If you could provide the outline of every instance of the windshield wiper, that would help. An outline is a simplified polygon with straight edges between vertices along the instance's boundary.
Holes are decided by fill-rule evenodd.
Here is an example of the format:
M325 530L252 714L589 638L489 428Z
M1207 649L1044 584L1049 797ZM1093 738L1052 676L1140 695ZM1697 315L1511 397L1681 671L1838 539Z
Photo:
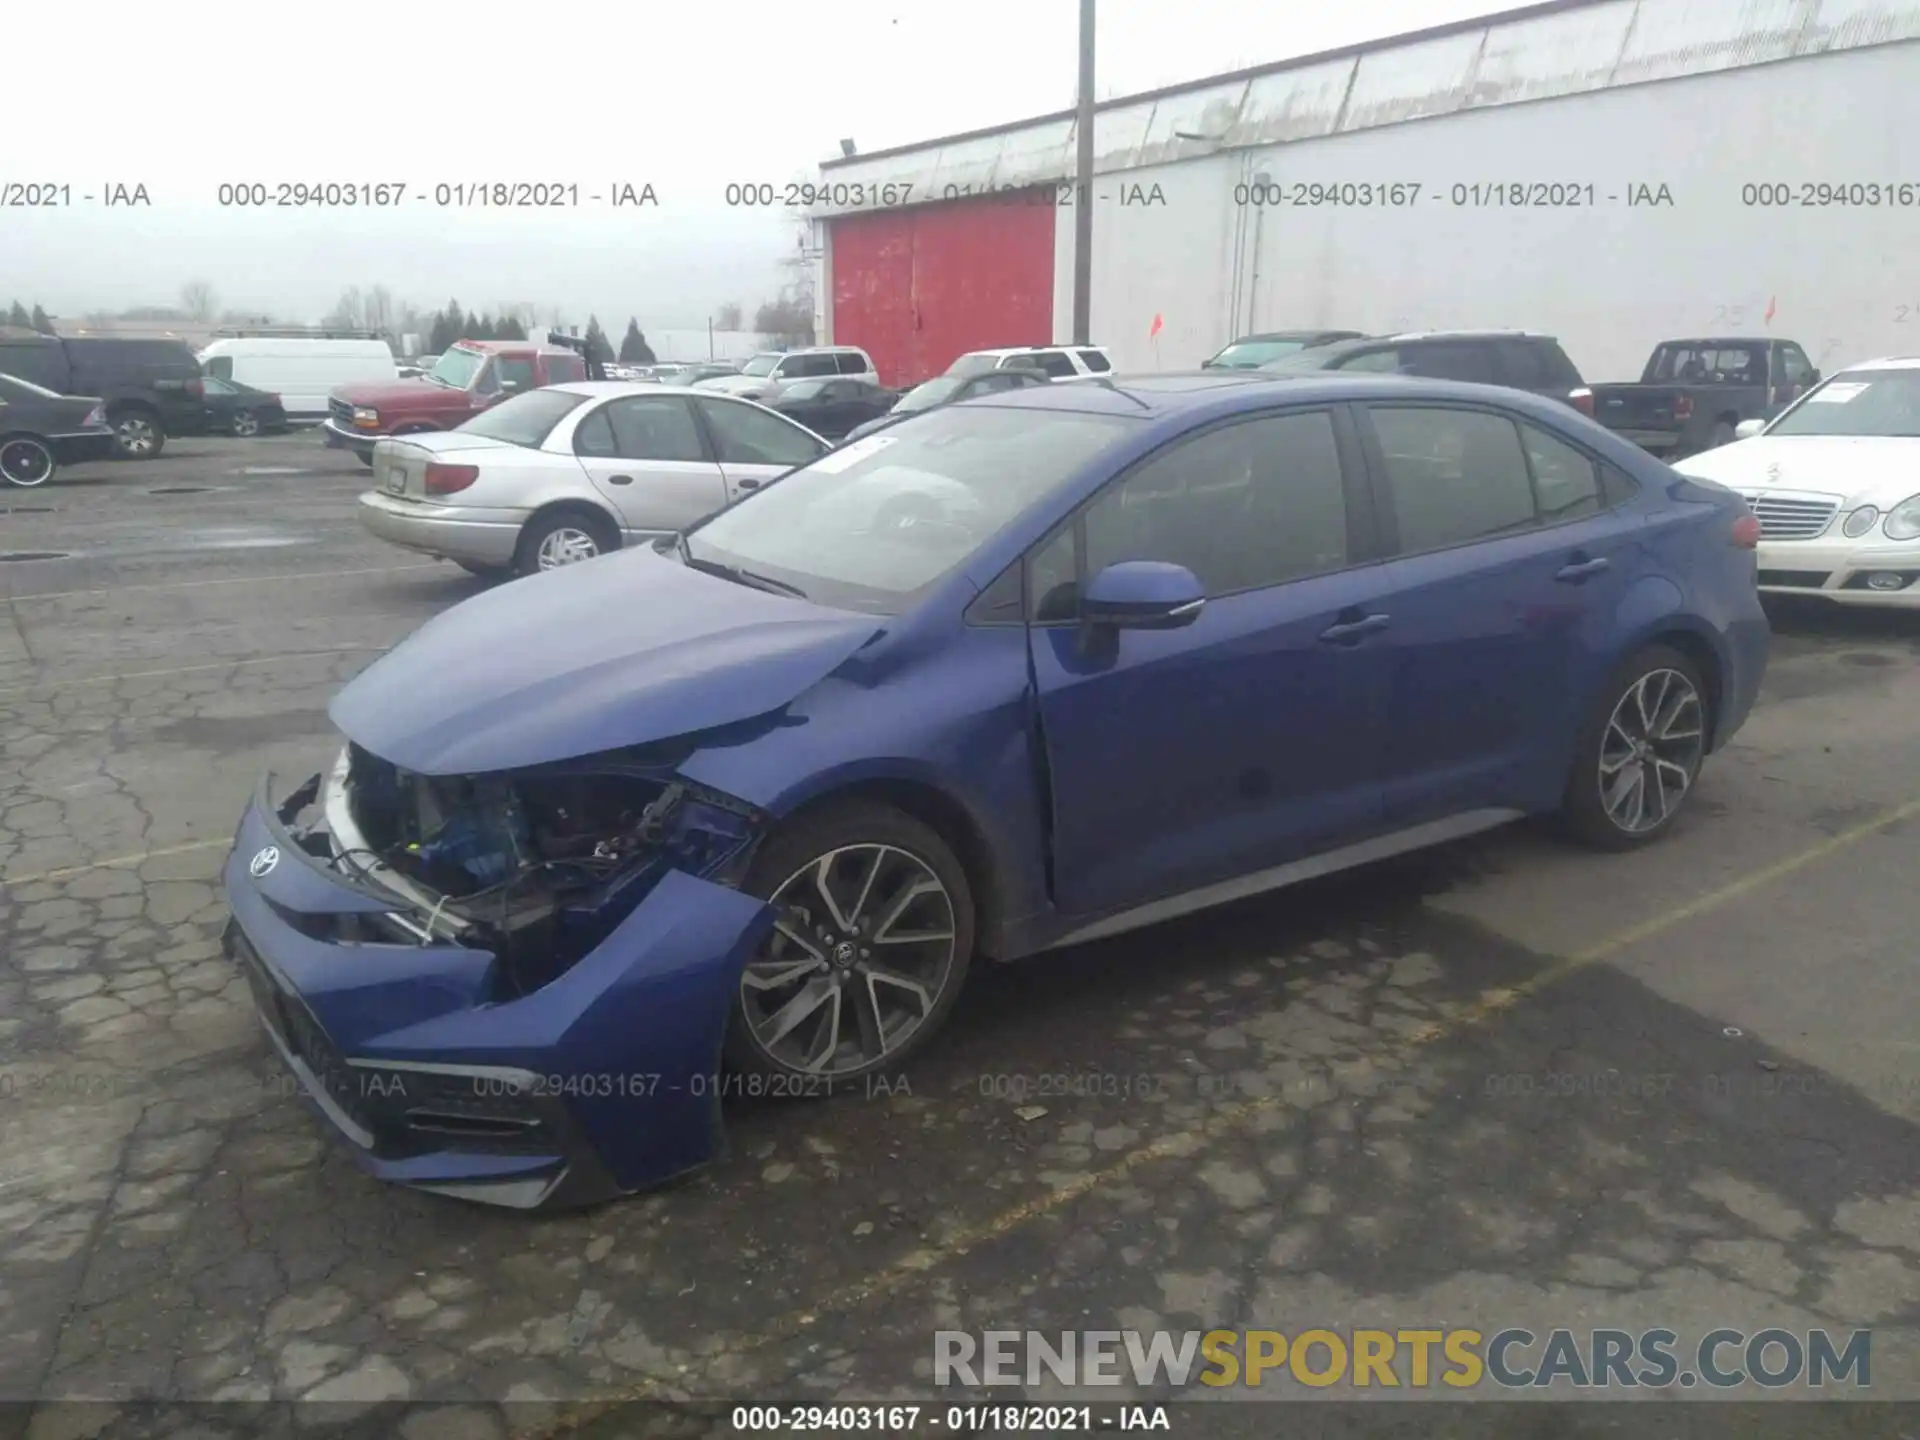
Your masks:
M789 583L736 566L732 566L708 559L693 557L683 534L675 538L682 563L689 568L753 588L804 600L809 599L804 591Z

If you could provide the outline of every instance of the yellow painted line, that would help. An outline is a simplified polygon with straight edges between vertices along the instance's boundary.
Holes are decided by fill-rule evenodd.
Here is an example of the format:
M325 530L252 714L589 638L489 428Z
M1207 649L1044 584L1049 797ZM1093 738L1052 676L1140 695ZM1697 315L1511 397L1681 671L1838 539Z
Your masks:
M0 877L0 887L24 885L37 882L58 880L100 869L133 867L152 859L196 852L231 844L231 839L224 838L190 842L95 862L26 875Z
M138 672L128 672L63 679L54 678L0 687L0 694L17 693L22 691L146 679L152 679L262 665L277 664L300 659L369 652L382 652L390 646L345 646L309 651L291 651L271 656L249 658Z
M14 604L78 597L115 595L136 592L340 578L442 568L438 561L419 564L284 574L272 574L149 584L20 595L9 597Z
M842 1313L895 1292L926 1272L960 1258L1149 1164L1190 1154L1210 1139L1235 1131L1250 1121L1285 1106L1284 1098L1259 1097L1218 1110L1195 1128L1164 1137L1128 1153L1108 1167L1041 1194L964 1231L937 1247L913 1252L871 1277L828 1293L807 1310L790 1313L763 1334L743 1338L729 1354L749 1353L805 1333L822 1317ZM1440 1023L1431 1024L1410 1036L1406 1045L1382 1058L1404 1059L1408 1052L1484 1022L1570 974L1762 888L1920 813L1920 796L1793 855L1623 931L1548 966L1526 982L1485 991L1478 1001ZM556 1420L522 1435L522 1440L540 1440L575 1430L622 1404L658 1397L674 1381L649 1377L605 1397L570 1403Z

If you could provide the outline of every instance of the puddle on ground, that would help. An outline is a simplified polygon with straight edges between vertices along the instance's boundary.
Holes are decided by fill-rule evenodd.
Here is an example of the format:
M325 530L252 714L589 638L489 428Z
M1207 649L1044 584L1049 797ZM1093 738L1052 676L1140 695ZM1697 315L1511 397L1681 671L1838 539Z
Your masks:
M13 552L0 552L0 563L9 562L42 561L69 558L71 552L45 551L17 551Z
M56 507L49 505L0 505L0 514L32 514L55 513Z

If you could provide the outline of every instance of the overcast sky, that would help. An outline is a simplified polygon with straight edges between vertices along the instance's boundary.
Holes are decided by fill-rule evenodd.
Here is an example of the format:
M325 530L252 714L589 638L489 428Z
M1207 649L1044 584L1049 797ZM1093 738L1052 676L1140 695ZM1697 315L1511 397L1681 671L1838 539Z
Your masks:
M58 315L175 302L187 281L210 282L224 307L316 320L348 286L378 285L429 309L453 297L470 309L523 301L616 328L634 314L644 327L702 326L715 307L736 300L748 312L775 292L796 237L793 221L724 205L727 183L804 179L849 136L866 152L1071 107L1076 80L1077 6L1073 0L825 0L580 0L549 6L344 0L325 6L174 7L142 0L92 0L80 10L19 0L6 19L5 139L0 181L70 183L71 209L0 209L0 305L17 298ZM1466 0L1099 0L1098 90L1105 99L1512 7ZM581 208L496 214L415 202L387 212L221 208L222 182L402 182L416 195L441 183L535 179L579 185ZM658 208L618 210L584 200L618 182L654 186ZM115 182L146 185L151 208L107 209L80 199Z

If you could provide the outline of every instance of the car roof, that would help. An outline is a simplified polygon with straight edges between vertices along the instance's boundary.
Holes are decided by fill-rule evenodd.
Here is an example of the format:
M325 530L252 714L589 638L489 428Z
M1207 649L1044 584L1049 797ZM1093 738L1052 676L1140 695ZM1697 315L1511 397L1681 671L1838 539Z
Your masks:
M1262 332L1238 336L1230 344L1301 339L1321 335L1336 335L1355 339L1368 338L1364 332L1349 328L1323 327Z
M997 358L1054 351L1077 350L1091 350L1105 353L1106 347L1095 343L1061 342L1052 344L1005 347L970 351L957 358L982 357L993 357Z
M669 386L652 379L571 381L557 383L540 388L593 398L601 398L629 394L662 394L682 396L687 393L684 387ZM700 395L745 403L750 403L720 391L700 391Z
M1504 406L1536 415L1563 417L1570 412L1563 404L1504 387L1397 375L1320 372L1280 373L1267 371L1203 370L1199 371L1087 377L1074 383L1024 388L968 402L970 406L1126 416L1152 421L1187 413L1199 417L1258 409L1283 401L1311 404L1412 396L1497 401Z
M1657 342L1656 348L1681 345L1692 346L1717 346L1762 345L1771 343L1771 337L1759 336L1698 336L1668 338Z
M1903 356L1890 356L1854 363L1835 373L1845 374L1853 371L1895 369L1920 369L1920 355L1907 355Z

